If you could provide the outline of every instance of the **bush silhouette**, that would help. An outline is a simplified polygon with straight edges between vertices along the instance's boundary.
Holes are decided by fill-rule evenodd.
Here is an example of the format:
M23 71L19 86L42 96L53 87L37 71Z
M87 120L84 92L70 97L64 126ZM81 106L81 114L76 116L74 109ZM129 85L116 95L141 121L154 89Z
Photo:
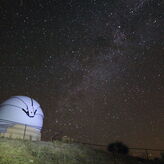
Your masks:
M164 151L161 151L160 154L161 160L164 161Z
M129 153L129 149L128 146L127 146L121 142L115 142L110 144L109 144L107 148L108 150L109 151L114 153L123 154L125 155Z

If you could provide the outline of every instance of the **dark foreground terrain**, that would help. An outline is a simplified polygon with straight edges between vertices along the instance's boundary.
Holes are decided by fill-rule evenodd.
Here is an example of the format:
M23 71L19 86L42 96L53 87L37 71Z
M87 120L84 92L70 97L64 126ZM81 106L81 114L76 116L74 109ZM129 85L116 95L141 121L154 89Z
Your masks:
M117 156L115 159L112 154L103 151L92 149L86 146L80 144L70 143L65 143L60 141L50 142L46 142L42 141L38 142L26 141L10 139L0 138L0 164L28 164L32 163L37 164L143 164L162 164L162 162L156 161L145 161L147 160L140 161L133 157L117 155Z

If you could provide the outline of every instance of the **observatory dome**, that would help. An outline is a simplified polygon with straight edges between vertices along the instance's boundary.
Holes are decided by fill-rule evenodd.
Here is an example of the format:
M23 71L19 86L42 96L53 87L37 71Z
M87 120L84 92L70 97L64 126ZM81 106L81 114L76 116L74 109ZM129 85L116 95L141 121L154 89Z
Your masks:
M4 120L11 121L17 123L28 125L36 128L41 129L43 124L43 118L44 116L41 108L38 102L31 98L24 96L14 96L5 101L0 105L0 120Z

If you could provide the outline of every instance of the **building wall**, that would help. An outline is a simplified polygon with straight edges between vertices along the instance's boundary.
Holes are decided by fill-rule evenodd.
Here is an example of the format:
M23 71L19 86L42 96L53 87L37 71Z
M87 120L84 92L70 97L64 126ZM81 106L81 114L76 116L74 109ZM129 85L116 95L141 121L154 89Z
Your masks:
M0 137L4 137L17 139L30 140L36 141L41 140L41 135L40 130L30 127L26 125L17 124L11 127L8 127L6 130L6 132L0 132Z

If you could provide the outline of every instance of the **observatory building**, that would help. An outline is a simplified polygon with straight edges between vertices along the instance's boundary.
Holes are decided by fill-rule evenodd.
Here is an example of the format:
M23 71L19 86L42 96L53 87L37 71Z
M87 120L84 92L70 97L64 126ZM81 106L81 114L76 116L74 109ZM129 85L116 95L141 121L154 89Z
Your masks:
M14 96L3 102L0 106L0 137L16 138L30 140L40 140L41 138L41 130L43 125L43 121L44 115L40 106L37 101L31 98L24 96Z

